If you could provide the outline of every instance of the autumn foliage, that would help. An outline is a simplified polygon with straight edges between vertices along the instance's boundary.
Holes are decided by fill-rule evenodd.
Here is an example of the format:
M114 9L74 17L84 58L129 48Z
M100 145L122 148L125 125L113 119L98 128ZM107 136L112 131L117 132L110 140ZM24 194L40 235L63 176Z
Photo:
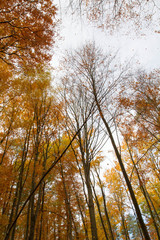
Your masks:
M51 0L44 1L40 1L32 0L34 1L23 0L19 1L15 0L9 0L5 1L0 1L0 30L1 34L0 39L0 57L1 61L6 63L15 65L24 63L25 62L30 63L41 62L45 60L50 60L52 56L51 47L53 46L55 33L55 20L56 8Z
M63 71L58 88L54 87L55 81L49 62L52 56L52 49L56 34L55 28L56 24L56 8L53 1L20 0L0 1L0 5L0 133L0 239L5 240L64 240L73 240L77 239L96 240L100 239L115 240L149 239L156 240L160 239L160 167L159 163L160 139L160 91L159 70L155 70L149 73L142 71L131 73L124 69L118 67L116 57L111 54L106 54L93 44L88 44L78 51L67 55L61 67ZM112 155L105 149L112 144ZM115 8L120 6L120 1L115 1ZM87 7L91 1L84 1ZM122 10L127 1L123 1Z

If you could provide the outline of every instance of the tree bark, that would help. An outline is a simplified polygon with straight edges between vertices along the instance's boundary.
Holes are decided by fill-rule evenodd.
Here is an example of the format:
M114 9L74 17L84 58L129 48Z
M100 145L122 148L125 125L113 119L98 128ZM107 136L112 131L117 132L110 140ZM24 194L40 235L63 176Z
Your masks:
M94 191L95 200L98 210L99 215L101 222L104 232L106 240L109 240L105 226L103 218L101 212L100 206L96 193L94 186L92 184L93 193Z

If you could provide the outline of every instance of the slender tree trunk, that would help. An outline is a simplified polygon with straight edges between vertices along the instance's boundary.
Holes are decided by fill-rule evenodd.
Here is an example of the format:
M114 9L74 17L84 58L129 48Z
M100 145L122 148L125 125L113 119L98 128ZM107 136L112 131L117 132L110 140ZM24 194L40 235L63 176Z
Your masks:
M146 240L151 240L151 239L147 230L146 226L142 217L142 215L138 204L133 190L132 186L130 182L126 171L122 160L114 139L110 128L103 114L98 100L95 86L94 79L93 80L93 92L95 99L96 104L101 118L105 126L109 136L114 150L118 160L120 166L125 180L129 191L130 193L133 204L134 205L137 216L138 219L144 236Z
M128 231L126 224L126 221L123 213L121 212L120 211L122 221L122 225L124 230L126 240L130 240L129 234Z
M28 233L29 229L29 225L30 213L30 201L28 204L27 217L26 225L25 236L24 240L28 240L28 239L29 231Z
M114 240L114 237L112 228L111 223L109 217L108 211L106 205L106 200L105 195L102 184L100 177L96 168L95 169L98 179L101 190L103 200L104 210L107 221L108 228L110 233L110 239L113 240Z
M81 217L82 220L85 233L86 240L89 240L88 236L88 232L84 217L80 202L80 200L76 191L75 187L74 186L74 182L73 184L74 190L77 202Z
M82 145L81 133L78 134L79 140L80 150L81 152L82 160L84 171L85 181L87 189L88 195L88 205L90 218L91 228L92 236L92 240L98 240L97 229L96 223L95 212L93 198L92 190L91 186L90 171L90 160L88 154L88 146L87 141L88 135L87 137L85 133L86 139L85 137L86 145L85 147L86 157L85 159L84 153L84 149ZM86 129L87 127L86 123L84 127ZM78 124L77 127L79 127ZM85 131L86 134L86 130Z
M65 203L66 207L67 223L67 239L72 240L72 216L71 211L70 202L66 186L66 184L64 176L62 163L60 160L61 174L63 185L64 190L65 194Z
M149 194L145 186L143 186L146 193L148 199L154 211L156 217L159 223L160 223L160 218L153 203L152 199L151 199Z
M147 196L145 189L143 185L144 184L139 183L141 184L140 188L143 195L146 201L148 209L149 209L150 214L153 221L153 224L157 234L158 238L159 239L160 239L160 235L158 227L156 222L155 217L153 213L148 199Z
M85 173L85 177L86 183L88 194L88 204L90 217L91 227L92 236L92 240L98 240L97 231L96 221L95 216L95 212L93 198L92 190L91 185L90 175L89 166L84 169Z
M1 166L3 163L4 158L7 152L8 147L9 135L8 135L6 139L5 146L1 159L0 164Z
M152 204L152 202L148 193L147 190L142 182L139 172L135 163L130 149L128 143L126 139L126 141L127 145L131 160L136 171L136 175L137 175L140 186L141 191L146 201L148 209L149 209L150 214L153 221L153 224L157 234L158 238L159 239L160 239L160 235L158 227L156 222L155 217L152 211L149 201L151 202L152 207L155 207Z
M42 196L41 211L41 216L40 223L39 236L39 240L41 240L43 235L44 235L43 230L43 215L44 203L45 189L45 182L43 182L42 192Z
M17 185L17 190L16 205L15 214L13 215L17 216L21 200L21 198L23 190L23 185L24 187L23 181L24 169L27 156L29 144L30 133L31 127L30 129L26 136L23 148L23 151L21 165L19 175L19 177ZM16 228L16 224L15 224L12 231L11 240L14 240L15 232Z
M92 184L93 193L94 191L95 200L98 210L99 215L103 229L105 236L106 240L109 240L105 226L103 218L101 212L100 206L96 193L94 186Z

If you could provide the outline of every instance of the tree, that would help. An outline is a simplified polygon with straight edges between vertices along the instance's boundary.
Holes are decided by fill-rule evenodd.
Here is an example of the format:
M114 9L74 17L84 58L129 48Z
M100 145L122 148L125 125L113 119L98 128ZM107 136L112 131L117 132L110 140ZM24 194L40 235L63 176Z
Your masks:
M130 159L132 165L128 169L131 175L132 182L134 181L134 185L137 185L136 190L137 191L141 190L142 196L138 198L143 200L143 204L147 210L148 214L147 218L151 218L156 232L157 237L159 238L159 224L158 209L152 198L152 194L150 195L151 190L153 186L150 185L149 182L153 183L159 181L159 168L157 164L159 152L159 107L158 109L159 101L159 90L158 88L159 84L159 80L157 77L158 71L154 71L147 75L144 71L134 75L134 80L127 80L127 84L125 85L117 100L118 108L121 115L119 119L119 128L124 138L125 142L123 146L125 162ZM152 233L153 236L153 230Z
M126 212L127 200L127 198L125 188L123 185L122 177L120 168L118 164L115 164L114 168L105 172L105 177L107 188L108 188L110 193L109 196L110 200L108 201L113 201L112 203L112 207L113 207L115 212L117 211L119 216L117 216L116 218L118 217L120 222L121 222L121 225L119 229L119 235L120 235L122 239L126 239L126 240L130 239L129 233L128 230L128 225L126 219L127 210Z
M135 1L125 0L100 0L96 1L92 0L82 0L76 1L72 0L68 0L69 4L68 4L72 12L80 12L81 16L84 15L88 18L90 22L93 22L104 30L111 30L111 33L120 26L123 26L123 23L125 23L125 28L131 29L132 28L142 35L143 27L148 30L149 23L155 26L151 31L155 30L158 26L157 22L159 21L159 0L151 1L146 0L142 1L136 0ZM154 32L159 33L159 30Z
M8 174L12 169L11 176L12 176L11 180L4 190L2 201L2 216L6 216L7 220L5 224L5 229L6 233L9 228L16 217L20 208L25 200L26 195L33 190L38 180L43 174L47 165L48 155L50 150L47 146L56 139L56 126L60 119L60 105L53 103L53 97L51 94L51 79L49 71L40 68L38 69L27 70L27 74L19 76L20 81L18 81L16 92L18 92L18 96L14 97L9 103L3 112L2 112L4 116L3 123L7 125L7 115L10 115L11 108L14 115L12 127L8 135L8 139L3 141L1 149L5 148L5 157L2 153L3 162L1 158L1 170L5 169L8 164ZM18 225L19 225L22 218L26 225L26 231L30 232L30 238L34 237L34 231L42 202L44 189L44 183L43 181L40 187L38 195L34 195L30 201L26 214L27 218L23 217L19 220ZM21 236L25 231L25 226L22 232L20 231L16 231L16 223L12 230L11 239L15 239L15 234ZM28 228L28 221L30 222L30 226ZM6 208L5 204L8 204L8 208ZM2 236L5 235L3 231ZM10 108L13 104L14 107Z
M103 202L104 211L107 222L108 232L109 230L109 235L110 239L114 240L113 228L112 230L112 228L110 219L109 214L106 203L106 196L104 190L104 183L101 179L100 176L100 171L99 160L98 162L98 166L95 165L94 168L95 173L96 171L96 175L98 179L98 184L101 190L101 191ZM102 157L101 155L100 159Z
M55 6L51 0L44 1L40 0L41 1L32 0L34 1L21 0L19 1L15 0L8 1L0 1L0 30L1 34L0 39L0 60L3 64L5 63L8 65L13 65L16 67L25 63L29 64L33 64L50 60L52 56L51 48L54 42L54 38L56 34L55 29L56 22L55 20L56 10Z
M123 71L116 77L113 76L113 82L109 81L109 76L106 75L109 73L109 67L112 61L111 60L112 58L108 59L101 51L96 49L95 46L90 44L86 46L78 52L76 52L74 56L70 58L73 70L74 67L74 71L72 70L72 74L71 76L73 80L80 79L81 81L81 85L85 87L88 91L88 96L95 101L99 115L102 120L113 147L122 172L132 200L141 228L146 239L151 239L148 233L147 228L145 224L132 186L126 171L122 158L121 154L116 144L116 142L112 133L112 130L109 124L109 121L105 118L104 111L104 103L107 104L110 94L115 89L123 74Z
M92 239L98 239L96 222L95 215L95 211L93 197L93 193L91 185L90 166L93 159L97 151L98 140L99 136L95 134L100 130L94 130L94 126L95 122L92 114L91 118L86 122L82 131L78 135L76 139L79 148L81 163L83 170L84 177L87 190L87 203L89 211L90 220L91 226ZM63 77L64 91L64 100L66 104L66 125L69 129L69 133L77 131L86 118L88 114L92 108L92 102L88 101L87 96L87 92L82 91L81 85L77 82L72 83L68 78Z

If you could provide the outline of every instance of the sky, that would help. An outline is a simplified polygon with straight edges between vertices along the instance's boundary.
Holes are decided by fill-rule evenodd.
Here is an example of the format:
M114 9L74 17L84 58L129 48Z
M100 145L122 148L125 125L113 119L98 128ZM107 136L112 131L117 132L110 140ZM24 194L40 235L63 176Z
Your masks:
M84 19L79 17L71 16L65 13L61 7L60 15L61 19L60 30L60 39L57 43L55 50L55 54L53 58L53 65L55 68L55 72L60 63L60 61L65 55L65 51L73 51L78 48L82 47L86 42L91 41L89 42L95 41L96 45L104 49L106 53L111 52L116 52L118 49L118 54L121 64L129 62L132 58L132 62L135 68L142 68L148 71L151 71L156 68L160 68L160 33L158 33L159 29L155 25L145 29L143 29L142 34L137 34L128 27L127 26L125 30L125 24L121 30L121 28L116 31L112 34L109 33L109 31L104 31L100 28L98 28L88 22ZM103 150L104 154L109 165L112 164L113 154L112 148L110 143L106 144Z
M106 52L112 52L119 51L119 56L122 62L127 61L134 57L134 61L137 67L142 67L148 70L160 67L160 33L158 33L159 30L155 24L151 25L147 30L147 28L142 31L142 34L136 34L133 30L128 27L126 28L127 30L125 32L125 23L123 27L124 28L120 28L111 35L108 31L104 31L101 29L96 27L85 19L78 16L72 16L66 13L65 12L61 5L60 15L61 21L60 28L60 35L61 39L57 43L57 49L55 49L55 55L53 59L53 65L57 66L61 57L65 54L65 50L73 50L80 47L88 41L94 41L97 45L106 50Z

